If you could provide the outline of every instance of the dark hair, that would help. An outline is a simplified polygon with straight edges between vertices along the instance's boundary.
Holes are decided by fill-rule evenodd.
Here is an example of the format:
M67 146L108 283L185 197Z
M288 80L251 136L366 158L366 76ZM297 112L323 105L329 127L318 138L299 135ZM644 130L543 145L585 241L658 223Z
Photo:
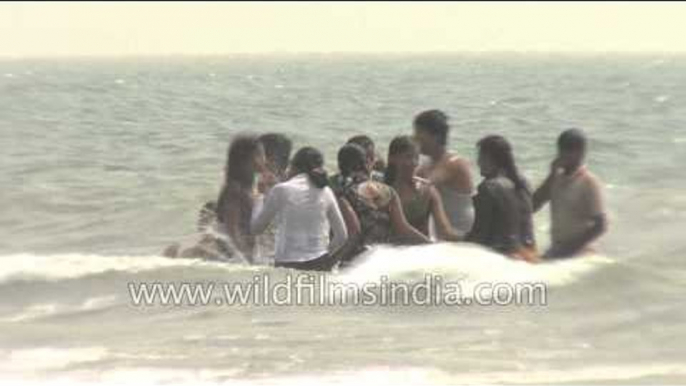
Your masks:
M360 146L365 150L367 158L375 158L375 145L373 141L369 136L365 135L357 135L350 138L347 142L347 144L356 144Z
M328 186L328 177L323 168L324 160L322 153L314 147L303 147L297 151L293 158L291 165L298 172L307 174L311 182L317 187L321 189Z
M237 184L244 188L249 188L253 186L255 171L252 161L256 153L262 145L256 136L248 135L237 135L228 147L227 161L225 169L225 180L218 198L216 211L219 220L223 222L223 218L228 202L228 188L230 184Z
M226 182L233 181L237 182L243 186L251 186L254 181L254 173L252 161L261 144L256 136L248 135L237 135L231 143L228 149L227 156L226 172L225 177Z
M495 162L495 165L504 170L507 178L510 179L515 186L517 190L528 189L527 185L519 173L519 172L514 159L513 149L509 142L503 137L499 135L490 135L481 139L477 144L481 153L486 154Z
M388 159L389 159L385 175L385 184L392 185L395 181L397 173L396 167L390 162L390 158L396 155L403 154L410 151L418 152L418 146L411 136L403 135L394 137L389 146L388 155Z
M360 146L354 143L345 145L338 151L338 166L342 176L345 177L350 176L352 173L360 171L366 171L366 157L365 150Z
M266 158L273 161L275 165L279 168L279 172L285 170L288 166L292 148L292 142L286 135L278 133L268 133L260 136L258 140L263 144Z
M447 145L447 139L450 127L448 122L449 118L445 113L440 110L435 109L424 111L417 115L414 120L414 125L415 129L424 131L437 138L438 143L442 145Z
M559 150L568 150L572 151L577 150L585 150L587 142L585 133L581 129L573 128L564 131L558 138L557 145Z

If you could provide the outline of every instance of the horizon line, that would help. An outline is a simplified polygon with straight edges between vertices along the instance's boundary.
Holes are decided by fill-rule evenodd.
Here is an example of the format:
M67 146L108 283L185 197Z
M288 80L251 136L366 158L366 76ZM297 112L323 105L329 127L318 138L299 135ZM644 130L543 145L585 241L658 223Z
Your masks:
M588 56L614 55L621 56L650 56L655 55L686 56L686 51L674 51L652 50L641 51L625 50L594 50L584 51L562 50L436 50L432 51L251 51L194 53L190 52L146 53L109 53L87 54L29 54L25 55L5 54L0 54L0 60L28 60L33 59L37 60L50 59L136 59L180 57L190 58L197 57L205 57L258 56L384 56L417 56L440 55L502 55L507 54L511 55Z

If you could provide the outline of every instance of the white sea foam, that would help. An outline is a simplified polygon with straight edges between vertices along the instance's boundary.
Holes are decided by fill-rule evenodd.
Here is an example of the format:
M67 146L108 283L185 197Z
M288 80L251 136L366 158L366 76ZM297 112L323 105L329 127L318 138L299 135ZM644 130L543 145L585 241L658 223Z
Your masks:
M117 297L113 295L107 296L99 296L86 299L80 304L75 305L58 303L44 303L31 305L12 315L6 317L0 318L0 322L24 322L53 316L92 311L103 310L117 303Z
M468 286L482 282L517 283L541 282L551 286L561 286L575 281L587 273L601 266L613 262L608 258L597 254L581 258L535 264L510 259L476 245L470 244L438 243L429 245L404 247L380 246L374 248L362 257L363 262L351 270L341 274L338 278L343 281L361 284L367 282L378 282L383 275L391 281L420 282L424 280L427 273L441 275L444 281L450 280L459 281Z
M24 374L28 373L32 373L44 370L53 370L63 368L72 364L90 362L100 360L107 354L107 350L102 347L68 348L40 347L42 348L23 349L17 350L4 350L2 353L2 361L0 361L0 373L7 375L14 373Z
M0 283L13 280L38 278L48 280L70 279L112 271L121 271L135 273L169 267L188 267L209 266L221 269L230 269L236 265L191 259L173 259L150 255L146 256L105 256L93 254L78 254L80 253L48 255L24 253L20 254L0 256L3 262L0 268Z
M681 363L663 363L638 366L587 366L582 368L562 370L536 369L535 365L525 366L520 370L487 372L471 371L453 374L433 368L411 367L371 367L354 371L342 371L319 374L284 376L271 376L240 379L241 368L231 368L220 370L198 369L144 368L124 368L102 372L85 372L69 374L54 374L49 377L36 377L32 380L4 377L0 381L11 380L11 384L19 386L49 385L119 385L126 384L149 385L209 386L220 385L245 386L268 385L290 386L323 385L353 385L357 386L374 385L409 385L488 384L546 384L627 381L653 377L677 380L686 375L686 370ZM31 354L31 358L53 359L64 350L46 350L38 356ZM69 363L80 362L73 352L64 360L54 362ZM87 353L90 349L82 350L83 354Z

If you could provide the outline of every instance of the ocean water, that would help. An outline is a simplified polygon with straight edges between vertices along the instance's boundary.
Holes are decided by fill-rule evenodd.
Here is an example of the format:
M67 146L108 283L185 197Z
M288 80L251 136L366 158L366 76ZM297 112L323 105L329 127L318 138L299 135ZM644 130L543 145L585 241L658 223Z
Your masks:
M686 383L686 259L686 172L686 57L647 54L634 56L456 55L313 55L35 60L2 60L0 68L0 382L16 384L317 384L452 384ZM474 161L476 140L487 134L500 133L512 140L521 169L535 185L546 176L558 133L566 127L583 127L592 139L588 166L603 180L611 228L593 257L534 266L515 262L470 246L443 244L406 248L378 247L353 273L330 275L346 283L375 282L383 275L418 283L428 272L461 282L546 283L547 305L529 306L188 306L134 306L127 285L132 282L248 282L258 274L283 279L288 270L161 258L159 254L166 245L192 234L199 205L217 195L228 141L238 132L281 131L291 136L297 146L314 145L323 150L332 169L337 148L352 134L370 133L383 153L392 136L411 132L411 117L426 108L442 108L452 116L451 149ZM548 245L549 214L546 209L535 217L540 245Z

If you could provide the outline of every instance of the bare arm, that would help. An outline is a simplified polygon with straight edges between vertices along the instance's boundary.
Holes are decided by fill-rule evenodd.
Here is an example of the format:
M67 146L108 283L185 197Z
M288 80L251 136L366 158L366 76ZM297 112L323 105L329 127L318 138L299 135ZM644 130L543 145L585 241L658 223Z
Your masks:
M431 242L429 238L417 230L408 223L404 215L398 196L394 193L390 203L390 214L392 226L395 233L405 237L410 242L418 244L427 243Z
M553 176L552 174L549 174L545 181L543 183L534 193L532 198L533 204L533 209L534 213L539 211L544 205L550 201L550 194Z
M358 235L361 231L361 226L358 218L352 207L348 201L344 197L340 197L336 200L338 200L339 208L345 222L349 237Z
M329 188L325 188L328 189L327 196L329 203L326 214L333 234L333 237L330 243L330 250L335 250L344 245L348 237L345 221L333 192Z
M448 218L443 205L442 199L435 187L431 186L430 188L430 205L431 213L435 221L438 235L440 240L456 241L460 241L464 239L464 235L462 235L453 228Z
M534 213L539 211L544 205L550 201L551 197L551 189L553 180L555 175L558 171L559 165L559 160L555 159L551 164L550 171L547 177L543 183L534 193L532 197L533 209Z

